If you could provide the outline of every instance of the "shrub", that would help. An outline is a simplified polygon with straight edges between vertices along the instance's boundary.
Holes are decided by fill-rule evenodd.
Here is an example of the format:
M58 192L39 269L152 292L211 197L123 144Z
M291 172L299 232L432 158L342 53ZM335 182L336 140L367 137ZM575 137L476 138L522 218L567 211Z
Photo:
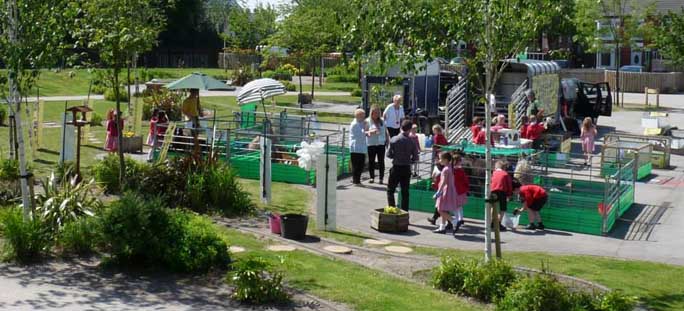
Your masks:
M285 87L286 91L290 92L294 92L297 91L297 86L294 84L290 82L286 81L281 81Z
M57 232L66 224L85 216L93 216L102 205L101 203L93 193L93 189L95 184L94 180L84 181L77 183L77 179L66 176L61 180L56 179L54 173L52 173L50 179L43 180L41 184L43 189L42 193L36 194L35 198L36 204L36 213L52 232Z
M125 158L125 177L126 185L124 186L120 185L119 178L119 157L115 154L108 154L105 158L98 162L92 167L91 172L95 179L104 189L106 193L120 193L127 189L138 189L142 181L145 171L149 169L149 168L146 164L138 162L128 157Z
M262 77L267 78L271 78L276 80L291 81L292 79L292 75L290 71L284 70L279 70L281 69L273 71L269 70L262 72Z
M107 88L103 85L93 85L91 89L91 92L94 94L104 94L107 90Z
M113 89L107 88L104 93L104 99L108 101L115 101L117 100L116 95ZM128 94L126 89L122 88L120 88L119 93L119 100L122 101L127 101L128 99Z
M110 252L112 262L119 265L140 265L144 267L160 267L179 272L200 272L215 268L225 268L230 261L226 243L220 237L216 230L209 221L180 210L171 210L165 207L161 199L145 199L138 195L128 193L104 212L101 219L102 235L106 250Z
M271 270L269 264L264 260L260 258L250 258L239 261L233 265L234 270L231 279L232 283L236 286L233 294L233 298L239 301L255 304L276 303L287 302L290 298L283 288L282 281L282 274Z
M326 78L327 83L328 82L351 82L358 83L358 76L352 74L349 74L345 75L331 75Z
M358 88L354 88L351 92L350 96L361 97L363 95L362 92L362 90Z
M277 69L280 71L287 72L292 76L293 76L297 75L299 71L298 71L297 67L291 64L287 63L282 65Z
M61 247L63 254L88 255L94 253L96 248L102 241L100 234L100 224L96 217L84 217L72 222L65 224L64 226L57 236L57 244Z
M636 305L637 299L634 297L624 295L621 291L617 290L616 291L612 291L598 295L596 298L594 306L596 311L630 311L634 309Z
M254 80L257 75L255 71L250 67L249 66L245 66L241 68L241 69L233 71L232 82L233 85L238 86L242 86L251 81Z
M567 288L554 278L548 275L537 275L537 276L523 278L506 291L505 296L497 304L496 311L560 311L573 310L572 295Z
M200 212L219 212L224 215L229 216L243 215L247 213L252 209L253 205L248 193L244 191L239 183L235 174L226 164L218 163L202 169L192 174L188 178L188 182L186 190L188 194L188 204L193 204L193 210Z
M468 260L460 258L448 257L443 260L435 275L433 282L434 286L438 288L452 293L456 293L472 297L486 302L495 301L504 296L506 290L517 278L517 274L510 265L503 261L497 260L493 260L487 263L475 260Z
M96 113L93 113L89 122L90 125L93 126L102 126L103 124L103 117L100 115Z
M152 114L152 110L155 108L162 110L166 113L169 120L174 121L181 120L182 115L181 108L181 104L183 100L181 92L173 91L163 88L158 91L152 91L146 88L145 92L143 111L143 120L150 120Z
M20 175L19 170L19 162L15 160L11 159L4 159L0 161L0 180L18 180Z
M7 206L16 204L20 202L21 194L20 184L18 180L0 180L0 206Z
M198 162L189 157L169 160L164 164L155 165L142 175L142 180L138 188L144 197L148 194L156 195L163 192L163 197L172 207L179 206L187 207L198 213L218 213L228 216L243 215L251 211L254 207L247 192L241 187L234 172L226 164L211 160Z
M227 244L220 236L209 220L197 216L187 217L187 213L176 210L168 212L174 217L170 217L180 222L183 229L182 240L168 249L168 263L171 269L175 271L193 272L194 271L205 271L212 267L226 267L230 262L230 257L228 251Z
M52 240L50 233L38 218L34 217L24 222L22 209L15 208L4 214L0 220L2 224L3 236L5 241L4 245L4 254L7 259L14 260L24 263L34 261L43 257L49 253Z

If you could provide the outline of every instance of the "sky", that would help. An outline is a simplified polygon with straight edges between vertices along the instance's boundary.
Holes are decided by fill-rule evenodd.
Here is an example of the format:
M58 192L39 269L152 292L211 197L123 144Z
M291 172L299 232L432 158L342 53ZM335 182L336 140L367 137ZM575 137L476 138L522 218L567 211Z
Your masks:
M258 4L260 3L266 5L266 4L270 4L276 6L280 4L287 3L290 1L288 0L244 0L248 7L250 8L254 8Z

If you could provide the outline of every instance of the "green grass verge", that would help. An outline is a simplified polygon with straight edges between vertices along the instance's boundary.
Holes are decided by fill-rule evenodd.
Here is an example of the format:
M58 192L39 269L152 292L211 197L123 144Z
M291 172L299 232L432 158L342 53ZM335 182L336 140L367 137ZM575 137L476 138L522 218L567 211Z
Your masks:
M541 270L542 264L552 272L568 275L599 283L612 289L619 289L630 295L636 296L650 308L654 310L684 310L684 296L681 289L684 285L684 267L636 260L624 260L606 257L575 255L556 255L534 252L507 252L503 254L504 259L515 265ZM416 253L441 257L446 255L450 255L471 258L483 258L483 251L448 250L425 247L416 247Z
M230 244L245 247L248 252L233 255L238 260L247 256L259 256L277 266L282 262L281 270L288 285L308 292L325 299L346 304L356 310L380 311L391 310L485 310L483 306L472 304L453 295L433 289L428 286L407 282L384 273L366 268L355 264L319 256L303 251L297 251L289 253L275 253L263 250L269 243L251 236L229 229L222 229L226 234Z
M637 296L651 308L655 310L684 310L684 295L681 290L684 285L684 267L643 261L623 260L604 257L588 256L556 255L528 252L505 252L503 258L515 265L537 269L541 269L542 261L547 268L554 272L573 276L599 283L613 289L619 289L630 295ZM312 203L312 193L298 186L278 183L274 183L273 201L279 203L272 210L278 211L279 206L285 206L289 209L299 206L297 210L302 211ZM363 245L363 241L367 236L357 233L345 231L337 232L323 232L314 230L316 224L312 221L310 225L310 233L321 237L333 239L353 245ZM484 255L481 251L449 250L426 247L415 247L415 252L419 254L440 257L447 255L459 256L471 258L480 258ZM246 188L256 196L258 195L258 181L245 181L255 185L252 189Z
M40 96L87 95L93 75L85 69L65 69L60 71L48 70L43 70L36 85L40 88ZM160 73L166 78L170 79L179 78L194 72L199 72L214 76L230 76L230 72L226 73L223 69L213 68L149 68L148 71ZM123 82L126 80L126 73L124 69L120 76ZM37 91L34 89L29 96L35 96ZM132 72L130 77L135 77Z

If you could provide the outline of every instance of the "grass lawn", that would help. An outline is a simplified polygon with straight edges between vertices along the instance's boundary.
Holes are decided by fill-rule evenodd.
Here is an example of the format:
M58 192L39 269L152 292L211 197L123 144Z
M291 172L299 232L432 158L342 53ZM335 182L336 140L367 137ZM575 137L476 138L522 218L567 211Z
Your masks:
M324 80L323 87L319 86L318 81L317 81L314 88L314 96L316 92L350 92L357 88L360 89L359 84L352 82L325 82ZM310 92L312 87L310 81L307 83L303 83L302 88L304 92ZM294 84L299 91L299 83L297 79L293 78L292 82L290 83Z
M613 289L619 289L630 295L637 296L651 308L655 310L684 310L684 294L681 290L684 286L684 267L641 261L623 260L605 257L562 255L552 255L543 253L521 252L505 252L503 258L515 265L537 269L541 269L542 261L550 271L573 276L599 283ZM306 190L301 187L279 183L274 183L273 201L279 203L270 209L278 211L280 206L284 206L289 210L301 211L311 204L312 192ZM416 253L440 257L447 255L460 256L470 258L481 258L484 254L480 251L449 250L425 247L416 247ZM351 232L322 232L309 230L311 234L338 240L349 244L358 245L363 245L364 235ZM254 196L258 196L258 181L244 181L251 186L245 186Z
M273 253L263 249L269 243L251 236L229 229L221 228L225 232L230 244L245 247L248 252L233 255L238 259L250 256L259 256L264 258L282 271L285 279L289 285L326 299L347 304L356 310L380 311L391 310L484 310L483 306L472 304L455 296L433 289L428 286L407 282L384 273L366 268L355 264L319 256L303 251L297 251L289 253Z
M36 85L40 88L40 95L43 96L87 95L90 83L94 75L90 73L85 69L65 69L60 71L50 70L43 70ZM227 75L230 78L230 70L227 74L223 69L213 68L148 68L148 72L161 79L170 79L179 78L194 72L201 72L209 75L222 77ZM120 76L123 82L126 80L126 73L125 69ZM31 92L30 96L36 96L36 89ZM131 76L134 76L132 71Z

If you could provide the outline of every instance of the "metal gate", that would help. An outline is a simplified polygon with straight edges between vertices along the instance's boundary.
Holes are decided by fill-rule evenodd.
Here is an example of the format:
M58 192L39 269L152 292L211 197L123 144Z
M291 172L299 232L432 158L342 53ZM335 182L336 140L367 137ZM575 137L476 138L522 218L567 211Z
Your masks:
M529 104L529 102L525 93L528 87L528 82L526 79L516 90L511 97L512 107L514 107L514 116L509 116L509 121L515 119L515 129L519 129L522 124L522 117L526 115Z
M467 107L468 103L467 96L468 79L463 78L453 87L448 92L446 100L445 117L445 124L446 136L449 143L454 143L464 138L471 138L472 135L466 122Z

